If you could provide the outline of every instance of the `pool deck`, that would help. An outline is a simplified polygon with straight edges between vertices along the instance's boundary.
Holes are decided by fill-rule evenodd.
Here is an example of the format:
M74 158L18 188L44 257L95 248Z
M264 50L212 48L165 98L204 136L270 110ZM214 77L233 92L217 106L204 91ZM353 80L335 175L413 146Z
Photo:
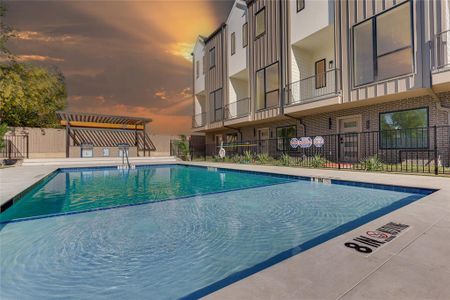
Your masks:
M440 190L420 200L394 211L364 225L234 283L205 297L209 299L450 299L450 178L393 174L279 167L215 163L191 162L186 164L228 168L233 169L269 172L284 174L337 179L403 186L438 189ZM11 168L0 169L0 202L1 204L55 170L58 166L24 166ZM406 224L410 226L407 230L369 255L360 253L344 246L344 243L368 231L376 229L389 222Z

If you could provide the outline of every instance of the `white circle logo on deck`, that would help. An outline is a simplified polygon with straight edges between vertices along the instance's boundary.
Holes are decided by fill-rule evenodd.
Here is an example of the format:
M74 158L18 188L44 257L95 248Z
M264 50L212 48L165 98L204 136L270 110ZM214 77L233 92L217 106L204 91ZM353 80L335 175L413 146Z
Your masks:
M317 136L315 137L313 142L315 147L319 148L323 146L325 142L323 137L321 136Z
M301 148L308 148L312 146L313 142L311 138L309 137L303 137L301 138L300 138L298 143Z
M226 152L224 148L220 148L219 152L219 156L220 158L224 158L226 154Z
M299 146L299 140L296 138L292 138L290 141L290 146L295 149L296 148Z

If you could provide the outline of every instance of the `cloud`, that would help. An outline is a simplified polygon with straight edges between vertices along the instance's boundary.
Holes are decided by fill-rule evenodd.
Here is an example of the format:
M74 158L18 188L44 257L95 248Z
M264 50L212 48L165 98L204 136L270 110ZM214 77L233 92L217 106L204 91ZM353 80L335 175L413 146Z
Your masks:
M192 58L191 53L194 46L194 44L192 43L179 42L172 44L169 45L167 50L165 52L175 56L181 57L185 59L190 62L192 62Z
M61 35L48 35L44 33L35 31L14 31L13 36L15 38L21 40L31 41L48 42L52 42L73 43L78 42L83 39L79 36L77 36L77 37L65 34Z
M65 59L58 58L42 55L15 55L14 57L16 61L23 62L33 61L44 62L46 61L51 62L63 62L64 60ZM0 57L0 62L8 61L9 59L5 57Z
M154 94L155 97L160 99L162 100L166 100L167 98L167 94L165 90L163 89L159 90L157 90Z

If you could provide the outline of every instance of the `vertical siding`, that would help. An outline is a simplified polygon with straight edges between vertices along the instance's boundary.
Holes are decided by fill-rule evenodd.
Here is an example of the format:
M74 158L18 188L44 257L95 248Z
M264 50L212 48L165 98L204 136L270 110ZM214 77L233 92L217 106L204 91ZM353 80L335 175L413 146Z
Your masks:
M248 8L249 16L249 58L250 82L251 110L255 113L255 96L256 82L255 80L257 71L276 62L280 62L280 70L285 70L286 66L282 66L281 59L281 53L282 49L281 44L280 37L282 33L281 28L280 14L282 7L282 1L264 0L256 0L250 4ZM265 7L266 21L266 29L265 34L256 39L255 32L255 14ZM259 113L253 117L256 119L260 119L277 116L280 112L279 107L263 114ZM280 72L280 97L283 90L282 86L281 71Z

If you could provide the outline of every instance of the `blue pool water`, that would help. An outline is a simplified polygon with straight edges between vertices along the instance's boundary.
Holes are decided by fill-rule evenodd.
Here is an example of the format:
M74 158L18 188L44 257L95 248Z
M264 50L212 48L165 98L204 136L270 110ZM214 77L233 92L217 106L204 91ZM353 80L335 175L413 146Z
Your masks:
M77 299L170 299L186 297L195 298L206 294L290 256L320 243L424 196L427 191L389 190L339 184L326 184L269 175L179 166L145 167L125 174L115 170L62 171L43 184L38 186L2 214L8 215L5 219L53 214L145 202L146 204L14 222L0 224L0 295L2 299L45 299L52 298Z

